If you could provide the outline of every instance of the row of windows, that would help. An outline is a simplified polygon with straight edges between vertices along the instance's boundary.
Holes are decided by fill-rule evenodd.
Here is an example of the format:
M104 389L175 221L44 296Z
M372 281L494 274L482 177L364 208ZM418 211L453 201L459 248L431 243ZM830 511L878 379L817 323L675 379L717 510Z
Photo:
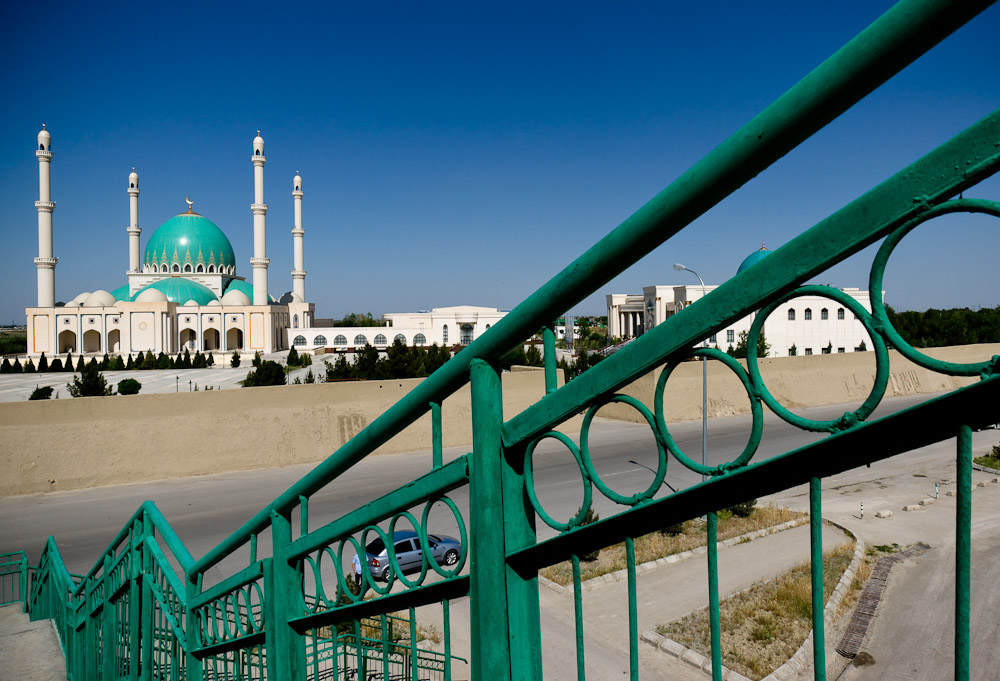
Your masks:
M831 347L828 346L821 349L821 354L831 354L832 351ZM813 355L813 348L805 348L804 353L806 355ZM837 347L837 354L842 354L846 352L846 349L843 347ZM789 349L789 355L792 356L794 355L796 351L794 347Z
M820 312L820 316L821 320L829 320L829 312L827 308L823 308ZM788 320L793 322L796 318L796 312L794 308L790 308L788 311ZM812 319L812 311L809 307L804 310L804 320L808 321ZM838 308L837 313L837 320L845 320L845 312L844 308Z
M384 346L388 345L387 338L384 334L377 334L374 339L374 346ZM354 338L353 346L363 346L367 344L368 340L366 336L362 334L358 334ZM425 334L415 334L413 345L418 346L425 346L427 343ZM312 346L327 346L326 336L320 335L313 339ZM334 339L333 346L347 346L347 338L343 335L337 335ZM297 335L293 340L293 346L305 346L307 342L306 338L301 335ZM394 339L406 344L406 337L402 334L397 334Z
M220 266L217 271L215 264L209 264L207 268L201 263L194 267L189 263L183 266L183 273L215 273L235 275L235 266ZM175 262L170 269L166 264L162 264L158 267L154 264L145 266L144 271L147 273L170 273L168 272L178 273L182 272L181 266Z

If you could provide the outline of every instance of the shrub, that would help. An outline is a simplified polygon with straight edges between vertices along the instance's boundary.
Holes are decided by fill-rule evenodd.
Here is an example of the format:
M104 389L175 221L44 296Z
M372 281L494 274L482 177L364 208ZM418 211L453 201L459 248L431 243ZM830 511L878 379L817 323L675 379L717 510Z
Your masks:
M730 507L727 510L737 517L746 518L750 516L756 507L757 499L751 499L747 501Z
M111 370L121 371L126 369L125 365L120 355L116 355L113 360L111 364Z
M206 365L208 367L214 366L215 362L214 357L214 353L209 353L207 354Z
M241 365L241 360L240 355L238 351L234 351L231 359L230 364L232 368L237 368Z
M304 380L304 384L315 384L316 380L315 376L311 368L310 368L307 373Z
M53 387L49 386L40 387L36 386L36 387L28 398L29 401L51 399L53 391Z
M587 511L579 526L585 526L598 521L600 518L598 513L594 511L592 505ZM597 560L601 551L599 549L592 552L580 555L580 560L582 561L589 562ZM579 513L579 507L576 513Z
M135 379L128 378L118 382L117 390L119 395L130 395L139 394L141 387L141 383Z
M249 372L246 378L243 382L244 387L250 387L280 385L286 385L286 376L283 367L275 362L270 360L261 360L257 368Z
M14 362L10 368L10 372L17 374L23 373L23 368L19 361L16 357Z
M35 367L31 358L29 356L24 364L23 373L35 373L36 371Z
M67 352L65 361L63 363L63 370L67 372L72 372L74 369L72 354L71 352Z
M63 366L62 361L59 357L54 358L49 366L49 371L54 372L63 371Z
M7 357L4 357L2 363L0 363L0 373L11 373L12 366Z
M292 367L299 366L300 362L299 355L294 345L290 350L288 354L286 362L287 366Z
M41 355L37 368L37 372L45 372L49 371L49 364L44 352Z
M72 397L103 396L111 395L112 389L107 383L104 377L100 372L95 361L89 365L85 365L80 372L80 376L74 376L72 383L67 383L67 389ZM83 363L82 356L81 363Z

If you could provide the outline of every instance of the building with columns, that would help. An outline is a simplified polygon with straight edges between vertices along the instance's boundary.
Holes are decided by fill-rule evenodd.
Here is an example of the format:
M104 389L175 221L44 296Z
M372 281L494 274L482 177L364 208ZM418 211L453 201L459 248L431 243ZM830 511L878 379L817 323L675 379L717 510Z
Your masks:
M795 298L780 304L764 323L763 333L770 348L769 357L853 352L864 347L871 350L867 332L851 310L826 297L809 295ZM606 296L608 315L608 337L628 340L641 335L714 290L716 285L689 285L659 285L643 287L643 294L610 294ZM749 332L757 313L753 313L714 333L708 340L709 346L725 351L738 343L741 332ZM856 288L841 288L842 292L854 299L867 311L871 312L870 293ZM770 252L763 247L744 259L737 272L741 272L763 259Z
M53 253L53 203L50 189L51 135L45 128L38 134L39 199L35 204L38 212L37 305L26 309L28 354L87 354L176 353L184 351L258 351L266 353L290 348L292 335L311 327L315 306L305 301L302 212L302 177L297 173L293 180L294 226L292 230L294 254L293 289L276 300L269 295L266 244L266 218L268 207L264 200L264 142L259 133L253 140L251 161L254 169L253 237L252 284L238 274L233 248L225 233L209 219L195 212L189 200L187 211L166 220L148 237L144 251L140 251L139 177L134 167L128 177L129 217L128 228L129 260L125 283L112 291L101 290L82 292L66 302L55 302L55 271L58 260Z

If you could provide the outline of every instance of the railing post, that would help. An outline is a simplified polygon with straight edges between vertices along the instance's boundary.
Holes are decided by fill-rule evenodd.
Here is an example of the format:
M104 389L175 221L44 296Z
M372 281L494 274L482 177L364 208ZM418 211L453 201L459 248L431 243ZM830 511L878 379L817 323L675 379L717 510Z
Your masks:
M155 538L155 530L149 514L144 512L142 516L142 522L143 532L140 541L141 571L138 576L139 592L141 596L141 681L151 681L153 672L154 657L153 650L154 638L154 614L152 590L147 577L152 575L153 567L152 557L146 548L145 538Z
M304 678L306 668L305 657L305 637L289 626L288 619L305 612L302 591L302 582L299 571L288 563L286 556L287 546L292 540L291 515L271 512L272 555L269 584L266 592L268 607L265 631L266 637L268 679L275 681L298 681Z
M541 676L541 645L537 574L519 575L506 565L506 553L534 543L533 516L528 514L523 482L523 457L505 457L501 439L502 401L500 377L495 367L481 359L473 359L470 368L474 451L470 492L472 679L479 680L535 679Z
M555 392L557 388L557 367L554 326L550 323L543 326L543 346L544 354L543 359L545 379L546 394Z
M970 610L971 588L971 501L972 479L972 441L971 428L967 425L962 425L959 429L957 440L957 486L955 606L955 665L954 676L956 681L968 681L970 674Z
M103 681L113 681L115 672L113 663L115 646L115 624L112 612L114 606L110 599L112 588L110 577L113 560L111 554L105 553L103 561L103 566L101 578L103 595L99 622L102 642L100 660Z
M194 598L200 594L202 585L202 576L199 574L192 577L185 577L185 606L186 610L185 617L185 624L186 628L185 635L186 650L185 655L185 681L203 681L203 664L192 652L201 645L200 624L195 610L187 606ZM172 665L173 670L177 665Z
M19 595L22 601L22 611L28 613L30 595L28 592L28 585L27 570L28 566L26 553L22 552L19 570Z
M822 536L822 489L820 477L810 477L810 531L813 640L814 674L815 681L826 681L825 641L825 617L824 580Z
M432 467L436 469L441 467L443 463L442 419L441 408L441 402L433 401L429 403L430 407L432 426Z
M145 525L144 521L146 514L142 513L139 518L133 520L130 536L129 582L128 594L129 620L129 643L127 653L129 660L129 680L138 681L142 661L141 652L141 638L144 634L147 627L142 616L146 600L143 593L144 582L143 575L147 569L143 559L145 553L142 539L145 535Z

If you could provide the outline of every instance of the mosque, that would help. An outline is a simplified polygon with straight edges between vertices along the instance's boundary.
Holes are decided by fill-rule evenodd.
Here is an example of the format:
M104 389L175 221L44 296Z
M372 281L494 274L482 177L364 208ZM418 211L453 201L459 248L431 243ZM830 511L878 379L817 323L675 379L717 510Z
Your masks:
M253 139L251 160L254 172L252 281L238 275L234 251L228 238L214 222L193 211L189 200L188 210L167 220L152 233L141 252L138 201L140 192L138 175L133 167L128 179L130 217L128 229L129 261L125 284L111 291L82 292L64 304L55 300L55 270L58 260L53 254L53 203L50 190L51 135L44 127L38 134L36 154L39 166L39 200L35 202L38 216L37 306L26 308L28 354L52 356L69 352L78 355L193 352L280 352L294 346L300 350L354 352L368 343L383 351L397 338L407 345L466 345L505 315L505 310L470 305L383 315L388 326L335 328L315 318L315 305L306 301L302 216L302 177L297 173L293 179L292 193L294 210L292 290L275 299L268 294L268 260L266 248L266 216L269 208L264 202L264 141L259 134Z

